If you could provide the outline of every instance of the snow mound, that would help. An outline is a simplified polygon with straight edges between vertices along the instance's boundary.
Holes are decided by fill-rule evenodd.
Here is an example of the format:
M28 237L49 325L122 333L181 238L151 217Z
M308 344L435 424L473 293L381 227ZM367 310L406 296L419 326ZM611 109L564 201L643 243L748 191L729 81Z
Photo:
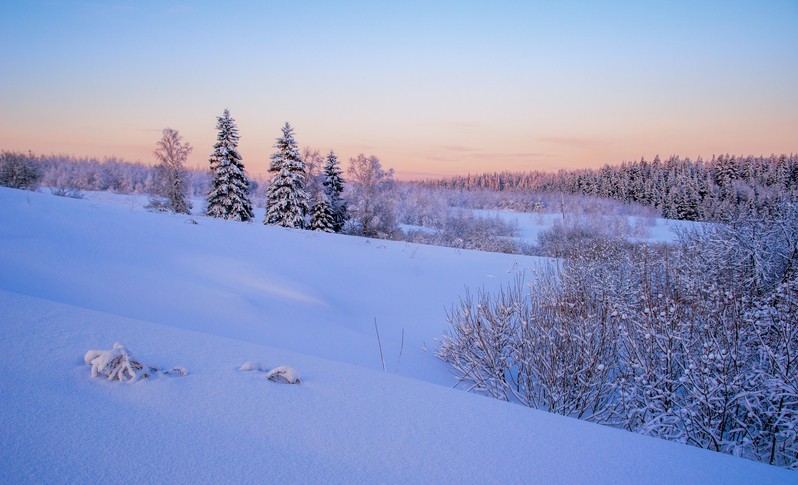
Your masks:
M241 371L260 371L264 370L264 368L261 363L248 361L246 362L245 362L240 366L238 370Z
M273 369L267 373L266 377L270 380L278 383L297 384L301 383L299 373L293 368L285 366L280 366Z
M109 380L117 379L123 382L135 382L139 377L144 378L150 377L150 373L145 372L140 375L137 373L146 369L152 371L139 361L133 358L132 354L117 341L111 350L88 350L84 356L84 362L88 365L92 365L91 374L93 378L103 374Z

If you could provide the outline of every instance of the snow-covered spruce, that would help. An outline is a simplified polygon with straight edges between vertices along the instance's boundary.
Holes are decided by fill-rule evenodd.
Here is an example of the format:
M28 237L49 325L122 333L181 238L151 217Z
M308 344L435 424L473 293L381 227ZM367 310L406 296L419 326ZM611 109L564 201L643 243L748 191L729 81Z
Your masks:
M267 373L266 377L270 380L278 383L297 384L301 383L299 373L293 368L285 366L280 366L273 369Z
M340 232L344 225L347 215L347 208L342 196L344 189L344 181L337 157L333 151L330 151L326 158L325 164L323 170L323 188L333 214L334 224L334 232Z
M217 142L214 146L214 150L210 158L210 165L212 177L211 184L211 189L208 196L207 216L240 221L247 221L253 218L253 211L249 196L249 182L245 174L241 156L237 149L239 138L237 126L228 109L225 109L223 115L217 118L217 123L216 127L218 131Z
M304 218L308 211L308 196L305 190L305 165L299 154L298 147L293 135L293 129L287 121L282 129L283 136L278 139L274 146L278 150L271 157L269 171L275 174L271 180L267 192L265 224L271 224L293 228L304 228Z
M149 378L159 371L158 368L145 365L139 360L133 357L132 353L117 341L110 350L88 350L84 356L84 363L92 366L91 373L92 377L106 376L108 380L115 380L131 383L140 379ZM162 372L167 375L174 375L185 376L189 374L184 367L177 366Z
M310 229L315 231L330 232L330 233L335 232L335 220L334 215L327 197L324 192L320 191L317 196L317 200L314 205L311 212L311 222Z

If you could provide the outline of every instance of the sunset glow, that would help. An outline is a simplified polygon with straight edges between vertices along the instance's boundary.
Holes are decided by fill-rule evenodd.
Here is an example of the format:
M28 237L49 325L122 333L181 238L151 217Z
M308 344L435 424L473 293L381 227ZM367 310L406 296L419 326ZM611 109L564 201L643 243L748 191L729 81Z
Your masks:
M232 2L90 1L56 2L4 2L0 28L0 149L99 157L114 156L151 163L153 147L163 127L177 128L194 147L190 164L205 167L215 139L215 117L228 107L240 127L242 156L249 173L265 176L269 154L282 122L291 122L300 145L336 151L342 161L361 153L376 155L402 179L501 170L553 170L672 155L695 158L721 153L750 154L790 153L798 151L798 4L794 1L744 2L722 1L698 2Z

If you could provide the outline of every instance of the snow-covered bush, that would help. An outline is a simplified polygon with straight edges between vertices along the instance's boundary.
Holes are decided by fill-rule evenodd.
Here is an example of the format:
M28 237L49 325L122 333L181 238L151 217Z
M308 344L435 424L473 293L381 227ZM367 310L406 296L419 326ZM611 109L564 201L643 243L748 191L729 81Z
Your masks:
M460 210L454 210L442 215L435 223L433 231L427 230L410 230L404 235L403 239L409 242L421 244L429 244L449 247L515 254L523 252L523 248L512 238L517 235L518 229L517 224L509 223L498 216L492 217L482 217L473 215L470 211Z
M4 151L0 153L0 186L4 186L14 188L32 190L36 190L39 185L42 175L42 171L37 161L33 157L20 153Z
M79 199L83 199L85 196L85 194L79 190L74 188L69 188L59 187L57 188L51 188L50 190L51 194L56 196L63 197Z
M148 199L148 203L144 207L147 211L166 213L171 211L170 207L170 203L164 198L156 196L152 196Z
M528 286L521 279L495 294L479 293L475 299L468 295L449 313L450 328L441 340L437 355L453 366L459 379L472 389L502 399L726 453L735 454L781 466L798 468L798 253L794 234L798 228L792 207L782 207L779 218L772 221L739 221L735 224L688 235L676 246L637 245L599 238L579 238L563 248L564 259L543 265ZM767 271L762 270L764 248L773 253ZM728 262L731 254L738 256L733 265Z
M798 274L793 274L792 278L779 285L773 293L763 301L757 302L746 316L745 323L756 328L756 342L758 349L758 364L755 368L753 387L765 392L751 393L742 397L743 405L747 411L746 432L755 456L764 462L798 468L798 380Z
M134 382L140 379L153 377L158 372L168 375L186 376L188 373L185 368L178 366L162 371L156 367L147 366L137 359L133 357L132 353L117 341L111 350L88 350L84 356L84 363L92 366L91 373L92 377L105 376L109 380L118 380L124 382Z
M612 217L607 217L599 215L592 215L585 217L572 214L568 214L563 221L555 221L549 229L540 233L535 254L550 257L565 257L569 253L574 253L580 251L582 247L588 247L596 244L600 244L600 240L609 240L620 243L632 234L626 218Z
M117 341L111 350L91 350L87 351L84 357L85 363L92 366L91 373L92 377L102 376L106 376L108 380L112 380L117 379L121 381L133 382L140 378L148 378L156 369L146 366L138 360L134 358L130 352Z

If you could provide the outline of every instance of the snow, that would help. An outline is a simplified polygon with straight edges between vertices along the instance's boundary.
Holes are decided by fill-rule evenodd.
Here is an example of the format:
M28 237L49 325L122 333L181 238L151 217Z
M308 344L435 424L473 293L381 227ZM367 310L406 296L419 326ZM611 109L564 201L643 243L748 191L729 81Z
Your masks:
M301 383L299 373L293 368L285 366L280 366L274 369L273 369L266 374L266 378L272 381L282 383L297 384Z
M0 417L0 483L60 482L167 483L372 483L376 482L429 483L796 483L795 473L742 459L541 412L457 390L444 364L427 351L446 327L445 310L469 287L495 288L535 262L533 258L413 245L192 216L199 224L185 224L189 216L150 213L141 209L143 197L90 194L82 200L0 188ZM123 342L141 361L159 369L178 363L192 372L184 377L139 380L129 385L92 376L82 357L88 349L101 349L116 341ZM242 368L263 369L260 361L302 370L301 385L281 386ZM388 372L382 372L374 322L376 317Z
M654 218L631 216L621 216L610 215L602 217L605 229L613 227L625 227L630 240L649 243L664 242L675 242L677 235L677 231L681 228L688 228L695 227L701 223L686 221L677 221L660 218ZM492 218L497 217L518 227L518 235L515 239L521 242L532 244L537 243L539 235L554 224L562 221L562 215L558 213L530 213L507 210L472 210L476 216ZM573 222L574 214L566 214L568 224ZM592 223L586 216L575 216L583 218L583 222Z
M246 372L251 371L260 371L264 369L261 363L247 361L240 366L238 370Z

